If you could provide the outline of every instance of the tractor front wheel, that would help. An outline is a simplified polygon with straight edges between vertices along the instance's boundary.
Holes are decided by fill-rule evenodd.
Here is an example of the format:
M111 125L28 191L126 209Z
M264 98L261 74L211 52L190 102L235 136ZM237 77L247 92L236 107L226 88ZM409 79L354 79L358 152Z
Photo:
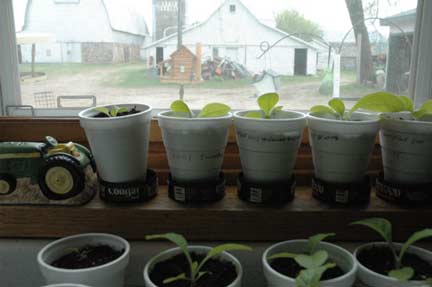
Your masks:
M55 155L47 159L46 163L41 170L39 178L39 185L43 194L50 200L64 200L76 196L83 191L85 184L85 177L84 172L80 165L70 158L63 155Z
M0 174L0 196L10 194L15 191L17 183L16 178L8 174Z

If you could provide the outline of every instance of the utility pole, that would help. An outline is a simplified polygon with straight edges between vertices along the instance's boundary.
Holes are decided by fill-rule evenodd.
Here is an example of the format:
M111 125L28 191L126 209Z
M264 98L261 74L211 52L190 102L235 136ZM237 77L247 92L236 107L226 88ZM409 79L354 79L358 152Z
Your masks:
M184 7L183 2L185 0L177 0L178 2L178 24L178 40L177 49L180 49L183 44L183 33L182 35L183 29L183 11Z

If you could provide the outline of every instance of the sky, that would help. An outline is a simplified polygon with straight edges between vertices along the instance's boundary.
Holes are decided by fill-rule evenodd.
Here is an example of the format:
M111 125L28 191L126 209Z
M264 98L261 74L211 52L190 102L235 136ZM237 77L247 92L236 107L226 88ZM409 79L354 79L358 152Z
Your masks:
M307 18L319 24L324 31L330 36L335 37L342 37L347 30L351 27L349 15L346 7L345 0L241 0L259 19L267 24L274 25L274 17L277 13L286 9L293 9L298 11ZM222 4L224 0L187 0L187 22L192 23L206 20L208 16ZM378 0L380 5L380 17L384 17L396 14L400 12L416 8L417 4L417 0ZM151 0L127 0L136 2L137 10L144 11L143 13L150 29L152 29L152 17Z

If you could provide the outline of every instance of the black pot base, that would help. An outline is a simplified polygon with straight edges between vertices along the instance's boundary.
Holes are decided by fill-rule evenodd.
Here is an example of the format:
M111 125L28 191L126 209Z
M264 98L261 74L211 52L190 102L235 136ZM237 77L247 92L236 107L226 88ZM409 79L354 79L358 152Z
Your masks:
M177 182L173 180L171 174L169 175L168 184L168 193L170 198L175 201L180 203L187 204L193 204L210 203L218 201L224 198L225 194L226 186L226 181L225 176L222 172L219 177L216 181L210 182L197 182L189 183Z
M267 183L261 183L251 182L247 181L242 173L238 176L237 185L238 194L239 198L244 201L255 204L276 205L281 205L292 201L295 197L296 181L294 176L288 181L283 181Z
M140 181L124 183L112 183L104 181L100 178L99 183L100 198L106 202L115 203L140 203L148 201L153 198L157 195L158 187L158 180L156 172L152 170L148 169L147 173L147 177L145 182Z
M376 181L376 193L378 197L386 201L394 203L401 205L428 205L432 204L432 183L420 184L402 184L392 183L385 180L383 174L380 174Z
M329 182L313 177L312 182L312 186L313 196L320 201L324 202L331 205L341 205L346 206L359 205L363 205L369 203L370 199L371 187L370 179L367 175L362 182L352 183L333 183Z

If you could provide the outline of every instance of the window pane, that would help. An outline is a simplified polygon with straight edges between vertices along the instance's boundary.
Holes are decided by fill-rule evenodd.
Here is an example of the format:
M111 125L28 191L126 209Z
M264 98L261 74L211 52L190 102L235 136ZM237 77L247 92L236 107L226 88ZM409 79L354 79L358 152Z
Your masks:
M76 1L40 0L36 1L13 0L22 86L22 103L38 108L83 107L93 104L93 95L97 104L124 103L145 103L157 108L168 108L171 102L179 98L180 85L184 85L184 98L194 109L210 102L223 102L235 109L255 108L257 95L275 90L280 93L282 103L286 108L307 110L313 105L326 103L333 94L334 75L340 71L339 85L340 97L352 99L382 89L401 94L407 94L416 12L417 0L335 0L329 1L307 0L269 0L265 1L247 0L206 1L198 0L183 0L180 11L177 0L86 0ZM177 25L179 13L184 26L182 37L184 47L178 49ZM339 53L340 65L334 65Z

